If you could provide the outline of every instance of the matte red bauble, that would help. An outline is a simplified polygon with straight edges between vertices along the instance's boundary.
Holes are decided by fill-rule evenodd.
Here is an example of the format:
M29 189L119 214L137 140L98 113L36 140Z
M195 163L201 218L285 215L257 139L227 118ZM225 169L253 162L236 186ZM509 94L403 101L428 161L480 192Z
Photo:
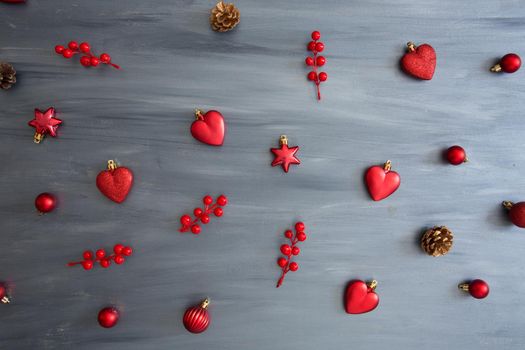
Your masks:
M7 287L5 283L0 283L0 301L1 303L6 304L10 303L10 299L7 292Z
M378 282L374 280L367 284L363 281L359 280L354 280L349 283L346 289L345 296L345 309L348 314L360 314L369 312L375 309L379 303L379 296L374 292Z
M184 314L183 319L183 323L185 327L189 332L197 334L203 332L207 329L209 325L211 320L210 315L207 309L210 303L210 299L206 298L200 305L188 308Z
M96 184L101 193L113 201L121 204L126 198L133 184L133 174L131 170L125 167L118 167L115 161L109 159L108 164L108 169L100 172L97 177Z
M389 196L399 188L400 184L400 177L398 173L391 170L391 162L387 161L383 167L379 166L373 166L369 168L366 172L365 177L365 181L370 195L374 201L378 201L383 199Z
M435 71L436 61L436 53L432 46L428 44L423 44L418 47L410 41L407 45L408 52L401 58L401 66L404 71L413 77L424 80L431 80Z
M48 193L41 193L36 197L35 202L35 206L37 210L41 213L46 213L50 212L55 209L57 200L56 201L56 197L52 194Z
M203 114L201 110L197 109L195 111L195 116L196 120L191 124L191 133L193 137L199 141L212 146L220 146L223 144L225 135L225 127L224 118L220 112L211 110Z
M508 210L508 214L510 219L513 224L519 227L524 228L525 228L525 202L521 202L515 203L509 201L505 201L501 204Z
M115 326L118 322L120 316L119 312L116 308L112 307L107 307L100 310L100 311L98 315L98 321L101 326L105 328L111 328Z
M493 66L490 70L493 72L498 72L513 73L517 71L520 67L521 65L521 60L519 56L517 54L513 53L509 53L502 57L499 63Z
M453 165L458 165L468 161L465 150L461 147L457 145L455 145L447 149L446 154L446 158L449 163Z
M489 285L484 281L480 279L476 279L468 283L464 283L459 285L458 288L469 293L471 296L477 299L482 299L488 296L489 292Z

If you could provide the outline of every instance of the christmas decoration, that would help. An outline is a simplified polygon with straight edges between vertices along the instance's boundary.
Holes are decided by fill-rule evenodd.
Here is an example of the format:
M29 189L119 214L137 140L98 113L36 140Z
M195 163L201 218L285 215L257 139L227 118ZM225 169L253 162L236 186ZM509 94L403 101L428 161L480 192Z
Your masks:
M428 44L423 44L418 47L410 41L407 45L408 52L401 58L401 65L404 71L413 77L424 80L431 80L433 76L436 64L436 53L432 46Z
M59 126L62 122L62 120L55 118L55 107L50 107L44 112L40 111L39 109L35 109L35 115L34 119L29 122L29 126L34 127L36 130L34 136L34 142L38 144L42 141L45 135L48 134L53 137L56 137L56 131Z
M449 163L453 165L458 165L468 161L465 150L461 147L457 145L454 145L447 149L446 154L446 158Z
M313 53L313 57L308 56L305 60L306 65L312 67L312 71L309 72L307 76L308 80L314 82L316 86L318 100L321 100L320 87L321 82L327 81L327 73L323 72L318 73L318 68L323 66L326 62L325 56L317 55L324 50L324 43L317 40L321 39L321 35L319 31L315 31L311 33L312 41L308 42L307 49Z
M383 167L377 166L373 166L368 169L365 174L365 181L370 195L374 201L379 201L389 196L397 190L400 185L400 177L398 173L391 170L391 161L388 160Z
M183 319L183 323L185 327L189 332L197 334L205 331L208 327L211 321L211 318L208 309L207 309L210 303L210 299L206 298L200 305L194 306L187 309L184 314Z
M16 82L16 71L12 65L6 62L0 62L0 88L4 90L7 90L11 88Z
M79 43L75 41L70 41L66 47L59 45L55 46L55 52L60 55L67 59L71 59L74 55L78 54L82 55L80 59L80 63L85 67L96 67L102 64L109 65L117 69L121 67L111 62L111 57L108 53L104 53L99 56L97 56L92 53L90 44L86 42Z
M117 203L122 203L126 198L133 184L133 174L131 170L125 167L119 167L114 160L109 160L107 165L108 169L100 172L96 179L96 184L101 193L105 195L108 198Z
M421 246L424 251L428 254L435 257L444 255L448 253L452 247L453 243L453 234L447 227L443 226L437 226L427 230L422 237L421 242Z
M504 208L508 210L508 214L510 219L513 224L519 227L524 228L525 228L525 202L521 202L515 203L509 201L505 201L501 204L503 204Z
M285 244L281 245L280 250L285 257L278 258L277 263L282 270L281 275L277 283L276 287L279 288L282 284L287 273L290 271L294 272L298 270L299 266L295 261L292 261L293 256L299 255L301 249L296 245L300 242L305 241L307 237L304 231L305 227L304 223L298 221L295 225L295 236L292 230L286 230L283 235L289 240L290 244Z
M375 293L375 289L378 284L376 280L366 283L361 280L353 280L347 286L345 294L345 309L348 314L360 314L372 311L379 305L379 296Z
M56 206L57 201L55 196L53 194L47 193L41 193L36 197L35 202L35 206L38 211L42 214L50 212L54 210Z
M120 313L118 309L114 307L108 307L101 309L98 314L98 321L100 325L101 326L105 328L111 328L115 326L118 322L120 315Z
M501 59L499 63L491 67L490 71L498 73L498 72L513 73L520 69L521 64L521 61L520 56L514 53L510 53L505 55L501 58Z
M86 270L91 270L97 262L99 263L102 268L108 268L111 264L112 261L119 265L124 263L126 258L132 255L133 251L131 247L120 244L116 244L113 248L113 253L108 255L104 249L98 249L93 255L93 252L88 250L83 253L83 261L69 262L66 266L72 266L81 265Z
M214 146L220 146L223 144L225 135L225 124L224 119L221 113L215 110L211 110L202 115L202 110L196 109L195 114L196 119L191 126L191 133L194 138L203 143Z
M471 296L477 299L482 299L488 296L489 292L489 285L484 281L480 279L476 279L468 283L463 283L459 285L458 286L459 289L469 293Z
M7 287L8 286L4 283L0 283L0 302L4 304L7 304L11 302L11 300L8 294Z
M215 203L213 203L213 198L208 195L203 197L204 208L195 208L193 212L195 218L193 218L187 214L181 216L180 220L182 227L178 230L181 232L186 232L190 230L194 234L198 234L201 232L201 228L198 223L199 221L203 224L208 224L210 220L210 214L213 213L217 217L221 217L223 214L223 207L227 205L228 201L226 195L221 195L217 198Z
M221 1L216 4L216 6L211 10L210 19L210 25L214 31L223 32L229 31L236 27L240 20L240 12L238 8L232 3L225 3Z
M274 155L274 159L271 165L273 166L281 165L284 171L287 173L291 164L300 164L300 161L295 155L300 148L297 146L289 148L288 145L288 139L286 135L280 135L280 148L270 148L271 151Z

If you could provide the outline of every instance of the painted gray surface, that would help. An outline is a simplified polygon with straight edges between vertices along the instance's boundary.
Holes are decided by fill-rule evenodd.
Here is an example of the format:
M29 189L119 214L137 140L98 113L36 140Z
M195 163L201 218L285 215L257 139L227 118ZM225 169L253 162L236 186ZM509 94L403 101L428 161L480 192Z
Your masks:
M494 60L506 52L524 53L525 9L520 1L427 0L421 1L239 1L242 24L232 33L216 34L208 28L208 13L213 1L28 0L27 6L0 6L0 59L12 62L19 71L19 82L13 90L0 93L1 218L0 278L11 282L15 303L0 308L0 348L13 349L408 349L518 349L525 344L523 232L507 223L499 202L525 198L523 116L525 106L523 73L497 76L487 72ZM203 194L228 194L231 203L222 218L214 221L198 236L177 233L179 216L198 205ZM273 288L280 273L275 264L283 231L299 219L306 221L309 238L302 246L299 271L287 277L282 289ZM398 61L408 40L431 43L438 53L438 68L431 82L414 81L399 71ZM134 170L136 183L127 201L120 206L104 198L95 187L95 176L111 158ZM87 248L110 247L117 242L131 243L137 253L122 266L88 272L64 266ZM224 147L218 149L197 143L188 132L194 107L222 110L229 129ZM345 284L353 278L378 279L381 304L373 313L353 317L343 313L342 295ZM97 52L107 51L123 69L87 69L53 54L52 47L71 39L88 40ZM305 81L305 44L312 29L321 29L326 46L328 82L322 86L323 102L316 102L312 84ZM366 167L390 159L402 178L401 188L391 197L377 204L369 199L361 180ZM416 242L424 227L447 224L456 235L453 251L442 259L423 255ZM64 121L59 137L35 146L28 123L35 107L43 109L55 105ZM198 337L185 332L180 320L184 309L206 296L212 297L212 326ZM270 147L276 146L280 133L287 133L291 145L299 145L301 164L286 174L271 165ZM481 302L459 293L456 284L470 278L483 278L491 284L491 296ZM46 190L60 195L61 207L50 215L37 216L33 206L35 195ZM461 167L446 166L440 159L441 149L459 143L467 149L471 162ZM118 305L123 312L120 324L109 331L96 324L97 311L108 304Z

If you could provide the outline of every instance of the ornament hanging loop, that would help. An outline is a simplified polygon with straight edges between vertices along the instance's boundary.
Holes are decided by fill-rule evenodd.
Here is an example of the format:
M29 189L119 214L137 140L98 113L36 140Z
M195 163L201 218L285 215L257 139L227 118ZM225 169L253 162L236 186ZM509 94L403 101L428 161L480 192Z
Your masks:
M378 284L377 280L372 280L372 281L367 283L368 288L372 290L376 290L374 289L376 288Z
M286 135L281 135L280 138L280 143L281 147L283 145L288 145L288 140Z
M490 68L490 71L496 73L501 72L502 70L502 68L500 64L499 63L495 65Z
M35 131L34 138L34 143L38 144L43 140L44 136L44 134L36 132Z
M463 284L459 284L458 287L461 290L467 292L469 292L469 283L461 283Z
M196 120L203 120L204 118L201 110L197 108L197 109L194 110L194 112Z
M387 160L384 165L384 167L383 167L386 172L390 171L391 169L391 161L389 160Z
M211 302L210 298L205 298L207 299L203 300L200 306L201 306L201 308L205 309L209 306Z
M408 42L407 44L407 48L409 52L414 52L416 50L417 46L412 42Z
M116 162L113 160L108 160L107 166L108 170L113 171L111 170L115 170L118 167Z
M9 304L11 301L9 297L8 296L5 296L1 299L0 300L3 304Z
M502 204L504 208L505 206L505 209L510 210L512 207L514 203L510 201L503 201Z

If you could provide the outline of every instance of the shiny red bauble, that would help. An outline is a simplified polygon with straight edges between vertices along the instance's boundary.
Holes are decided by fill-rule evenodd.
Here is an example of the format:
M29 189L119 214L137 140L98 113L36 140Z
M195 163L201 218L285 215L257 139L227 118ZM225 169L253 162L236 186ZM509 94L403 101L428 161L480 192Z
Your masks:
M488 296L490 289L488 284L484 281L480 279L476 279L468 283L460 284L459 287L461 289L468 292L471 296L477 299L482 299Z
M107 307L100 310L100 311L98 315L98 321L101 326L105 328L111 328L115 326L118 322L120 314L118 310L116 308L112 307Z
M49 193L41 193L36 197L35 202L35 206L37 210L41 213L46 213L50 212L55 209L57 202L56 197L53 195Z
M455 145L447 149L446 154L446 158L449 163L453 165L458 165L468 161L465 150L461 147L457 145Z
M501 66L501 70L504 72L509 73L513 73L517 71L520 67L521 65L521 61L520 57L516 54L513 53L509 53L502 57L499 64Z
M207 297L200 305L191 307L186 310L183 317L183 323L186 329L190 332L196 334L204 332L208 327L210 323L211 319L210 315L207 309L209 305L210 301Z
M513 224L519 227L524 228L525 228L525 202L512 203L512 202L505 201L503 204L504 207L509 210L508 214L510 219Z

